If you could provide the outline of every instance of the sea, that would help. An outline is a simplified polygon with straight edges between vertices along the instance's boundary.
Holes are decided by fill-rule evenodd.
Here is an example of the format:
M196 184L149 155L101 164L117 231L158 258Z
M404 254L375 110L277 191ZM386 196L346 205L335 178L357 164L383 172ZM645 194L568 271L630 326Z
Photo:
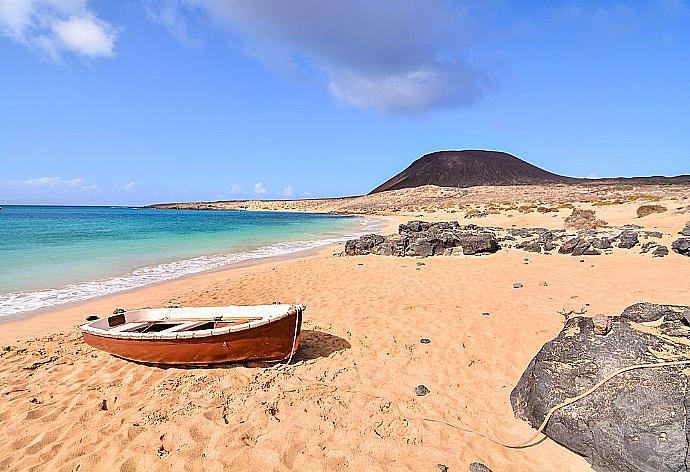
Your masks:
M343 241L378 229L381 223L371 218L304 213L230 211L158 210L121 207L100 207L3 205L0 211L0 317L20 314L96 297L202 272L231 266L244 261L293 253Z

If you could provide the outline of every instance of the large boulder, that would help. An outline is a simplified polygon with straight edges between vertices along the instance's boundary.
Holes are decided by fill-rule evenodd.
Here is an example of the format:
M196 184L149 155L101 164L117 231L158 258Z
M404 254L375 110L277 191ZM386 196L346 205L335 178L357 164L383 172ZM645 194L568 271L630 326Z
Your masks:
M465 232L458 234L458 245L462 247L463 254L468 255L473 255L481 253L496 253L500 248L497 239L493 233L486 232L474 233Z
M690 223L688 223L680 232L681 235L690 237Z
M685 237L678 239L672 243L672 250L677 253L686 256L690 256L690 238Z
M548 437L586 458L596 471L687 471L690 464L688 441L690 422L687 411L690 406L690 398L687 365L636 369L617 375L586 397L554 412L544 431ZM621 315L611 318L612 329L605 335L594 334L594 324L591 318L577 317L569 319L556 339L545 344L528 366L510 397L515 415L538 428L551 408L586 391L610 374L630 365L690 359L689 327L690 307L641 303L626 308Z
M359 255L371 254L375 247L384 242L385 238L382 236L374 234L369 234L354 240L347 240L345 247L345 254L350 256Z

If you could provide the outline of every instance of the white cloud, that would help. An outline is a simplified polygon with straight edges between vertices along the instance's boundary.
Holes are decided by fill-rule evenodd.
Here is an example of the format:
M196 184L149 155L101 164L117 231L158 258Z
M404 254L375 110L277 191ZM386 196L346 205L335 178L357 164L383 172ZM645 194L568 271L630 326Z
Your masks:
M475 26L466 4L447 0L411 0L404 2L396 0L350 0L345 2L338 0L157 0L173 5L177 20L194 12L205 11L209 17L238 34L243 52L268 67L283 73L296 74L301 70L312 68L323 73L331 93L337 100L352 106L388 113L418 113L437 109L471 104L493 85L484 69L476 65L468 58L470 51L469 31Z
M59 61L63 52L68 51L90 58L103 57L113 57L115 50L115 43L118 31L115 27L100 19L88 5L88 0L1 0L0 5L0 36L4 36L27 46L41 51L53 60Z
M88 184L81 178L66 179L54 176L49 176L45 177L31 178L21 180L6 180L0 181L0 187L11 189L20 189L39 188L51 190L78 190L82 191L93 190L98 190L98 186L93 184Z
M254 192L257 194L262 195L267 193L266 189L261 182L257 182L254 186Z
M242 190L240 185L238 184L234 184L227 188L226 187L226 191L230 193L230 194L237 195L242 193Z
M121 188L126 192L133 192L136 188L136 183L134 182L129 182L131 183L127 183Z
M198 35L191 32L190 21L189 15L185 15L180 3L182 0L160 0L151 5L146 6L146 11L148 18L159 24L168 30L179 41L183 44L190 47L199 46L202 42Z
M282 196L290 198L291 197L294 195L294 191L292 185L287 185L279 195Z

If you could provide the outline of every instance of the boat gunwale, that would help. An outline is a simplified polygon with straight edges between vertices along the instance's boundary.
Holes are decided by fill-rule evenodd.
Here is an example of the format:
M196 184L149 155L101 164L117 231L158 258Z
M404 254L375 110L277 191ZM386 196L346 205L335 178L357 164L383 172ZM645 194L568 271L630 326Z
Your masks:
M299 315L300 311L304 311L306 307L300 304L287 305L282 304L278 306L286 307L283 313L263 315L260 320L254 320L225 327L194 331L166 332L135 332L111 331L91 326L103 319L94 320L79 327L82 332L101 337L117 339L127 339L141 341L151 341L185 339L204 338L228 334L248 330L272 323L293 315ZM247 308L243 306L227 306L223 307L185 307L186 309L203 308L230 309L235 308ZM217 320L213 317L202 318L197 321L227 321L223 319ZM167 318L150 321L170 322L176 320ZM275 307L279 305L265 305L261 306L252 306L253 308L260 307ZM147 309L150 310L173 310L177 308L167 308L165 309ZM146 310L131 310L133 312ZM241 318L239 315L234 318Z

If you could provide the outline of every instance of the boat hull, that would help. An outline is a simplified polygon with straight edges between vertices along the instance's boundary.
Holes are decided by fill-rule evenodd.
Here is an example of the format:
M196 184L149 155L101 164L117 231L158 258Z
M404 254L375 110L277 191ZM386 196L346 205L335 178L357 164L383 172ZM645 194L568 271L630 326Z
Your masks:
M94 347L119 357L143 363L182 365L211 364L251 361L279 361L289 358L292 353L296 351L300 340L302 315L300 309L282 318L267 324L238 331L196 338L160 339L148 339L116 338L83 332L84 341Z

